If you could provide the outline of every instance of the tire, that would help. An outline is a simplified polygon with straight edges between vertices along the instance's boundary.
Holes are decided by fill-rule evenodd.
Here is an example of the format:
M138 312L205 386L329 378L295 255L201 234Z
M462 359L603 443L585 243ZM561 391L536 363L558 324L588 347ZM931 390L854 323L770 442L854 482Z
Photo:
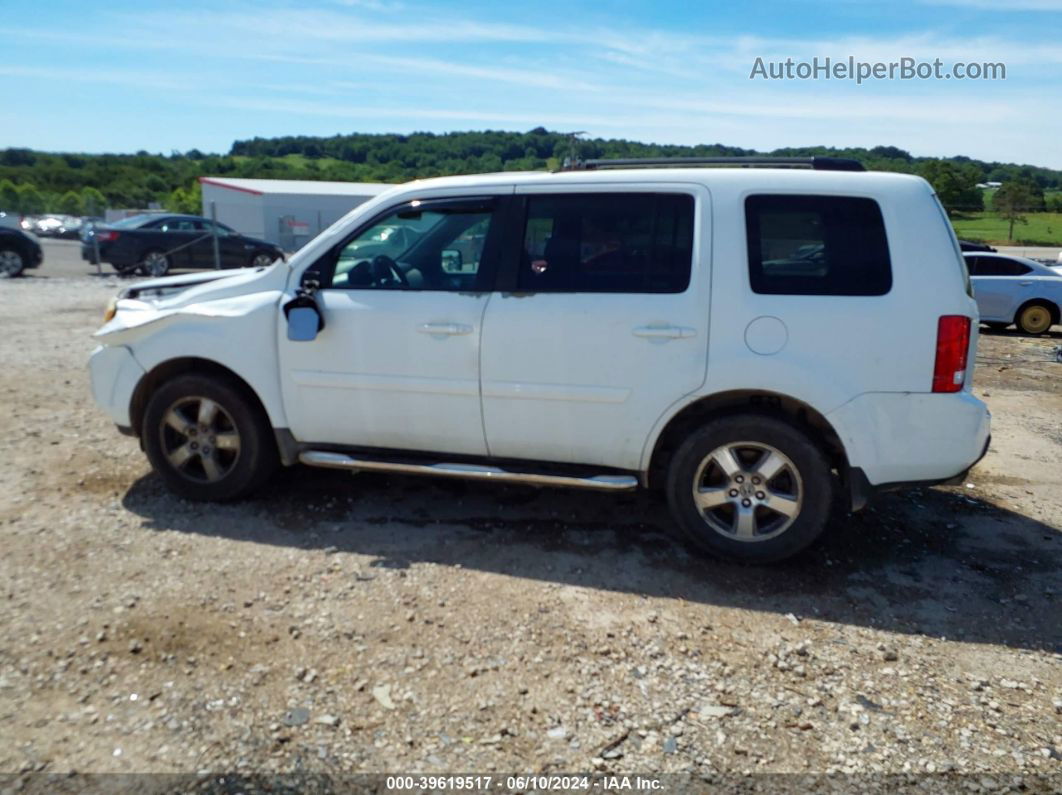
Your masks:
M171 260L167 255L156 249L152 249L147 251L143 254L136 268L144 274L153 278L158 278L164 276L169 272L171 265Z
M0 249L0 278L14 278L20 276L23 272L25 265L25 261L21 253L15 249L11 248Z
M259 250L253 253L248 262L248 267L267 267L273 263L276 259L271 253Z
M995 331L1002 331L1007 329L1011 324L1004 322L995 322L983 321L984 325L991 329Z
M149 461L171 491L184 498L195 501L229 501L249 495L265 483L278 466L278 455L272 430L262 410L241 385L225 377L190 374L179 376L158 388L148 402L142 423L141 438Z
M821 449L804 433L785 420L773 416L747 413L726 416L711 420L692 433L674 454L668 466L667 493L671 513L690 541L702 550L728 560L758 564L774 563L796 554L813 543L824 529L835 498L835 483L828 460ZM695 501L694 488L700 489L703 508Z
M1021 308L1015 319L1015 324L1019 330L1026 334L1035 335L1046 333L1055 322L1055 318L1051 308L1045 301L1032 301Z

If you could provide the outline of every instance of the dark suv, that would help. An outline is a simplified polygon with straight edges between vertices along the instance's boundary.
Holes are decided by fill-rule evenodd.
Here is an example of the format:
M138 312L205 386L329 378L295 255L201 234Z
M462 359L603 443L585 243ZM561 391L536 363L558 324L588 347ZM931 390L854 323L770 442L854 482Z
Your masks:
M82 258L95 265L97 261L110 263L119 273L130 274L138 271L154 277L163 276L172 269L215 268L213 224L209 219L191 215L141 214L110 224L97 224L82 235ZM252 266L264 266L283 256L282 250L274 244L242 235L219 222L217 226L220 266L225 269Z

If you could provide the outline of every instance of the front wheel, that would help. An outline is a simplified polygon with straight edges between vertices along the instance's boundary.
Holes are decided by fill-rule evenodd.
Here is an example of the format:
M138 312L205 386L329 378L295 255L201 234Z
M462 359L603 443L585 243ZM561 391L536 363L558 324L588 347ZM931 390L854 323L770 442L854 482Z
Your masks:
M276 467L278 457L271 429L261 410L236 383L227 379L197 375L187 375L178 377L159 388L150 399L146 408L141 431L145 449L151 464L172 491L185 498L198 501L226 501L246 496L265 483Z
M17 251L13 249L4 249L0 251L0 278L13 278L18 276L23 272L24 266L24 261L21 254Z
M725 559L753 563L772 563L791 556L807 547L823 532L834 498L834 480L826 456L808 436L783 419L757 414L741 414L713 419L695 431L676 451L669 466L667 491L671 512L689 539L703 550Z

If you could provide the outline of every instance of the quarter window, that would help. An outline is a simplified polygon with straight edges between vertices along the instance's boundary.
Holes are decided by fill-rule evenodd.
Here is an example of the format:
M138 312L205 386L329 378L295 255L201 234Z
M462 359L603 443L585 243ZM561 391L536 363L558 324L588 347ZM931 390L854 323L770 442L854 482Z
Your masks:
M745 201L750 281L753 291L762 294L827 295L883 295L892 288L891 266L883 219L878 204L871 199L855 197L795 195L753 195Z
M684 291L689 283L692 259L694 198L683 194L634 193L537 195L528 197L517 289L530 292L584 292L675 293Z

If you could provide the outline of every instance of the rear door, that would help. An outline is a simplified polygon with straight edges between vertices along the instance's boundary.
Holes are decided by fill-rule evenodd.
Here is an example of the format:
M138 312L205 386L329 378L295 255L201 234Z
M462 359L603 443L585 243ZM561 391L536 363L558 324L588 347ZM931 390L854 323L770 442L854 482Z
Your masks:
M152 233L150 244L145 248L156 248L165 252L169 258L171 269L195 267L193 247L197 236L201 233L196 230L195 223L192 219L182 218L166 218L152 224L156 231Z
M1023 277L1030 275L1031 269L1022 263L1005 257L978 256L974 266L972 280L980 314L982 319L1000 321L1012 321L1019 306L1028 298L1033 297L1033 279Z
M494 456L610 466L633 470L639 467L643 446L655 422L674 402L703 384L707 364L709 195L698 185L523 186L517 188L517 205L500 288L492 297L484 317L481 368L483 415L489 451Z

